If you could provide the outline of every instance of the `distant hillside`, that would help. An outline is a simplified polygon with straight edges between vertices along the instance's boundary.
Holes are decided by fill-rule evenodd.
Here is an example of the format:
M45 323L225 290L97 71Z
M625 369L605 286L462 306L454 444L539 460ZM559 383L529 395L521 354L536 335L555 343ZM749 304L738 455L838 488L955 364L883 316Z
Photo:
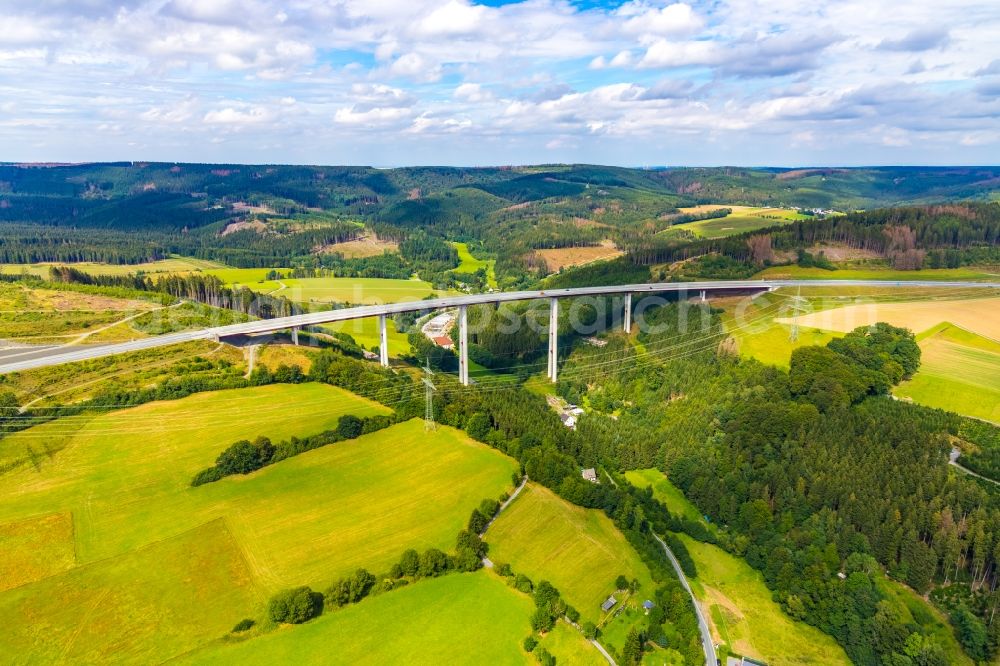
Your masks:
M457 280L485 285L485 276L456 276L457 258L444 241L464 241L480 259L496 259L495 270L503 288L529 284L553 270L546 261L553 249L599 245L632 253L633 261L678 254L679 246L712 250L716 246L692 236L682 224L714 219L715 235L738 234L742 229L767 227L767 219L716 220L721 214L697 207L701 204L757 206L804 217L789 208L806 209L811 219L795 223L796 230L829 213L903 205L1000 199L1000 167L953 168L919 167L760 169L718 167L647 170L585 165L474 168L422 167L379 169L367 167L128 163L57 165L0 164L0 262L87 260L135 265L176 253L247 267L296 266L329 268L345 275L396 277L416 272L442 285ZM391 256L348 258L322 249L374 234L401 248Z

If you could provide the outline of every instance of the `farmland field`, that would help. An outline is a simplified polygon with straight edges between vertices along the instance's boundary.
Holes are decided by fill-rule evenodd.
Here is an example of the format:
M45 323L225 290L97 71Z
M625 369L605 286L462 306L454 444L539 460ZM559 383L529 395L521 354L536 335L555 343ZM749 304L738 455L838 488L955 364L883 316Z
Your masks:
M564 268L576 266L621 256L623 252L615 247L613 243L607 242L599 245L545 249L536 250L536 254L544 259L549 272L557 272Z
M908 398L918 403L1000 423L1000 343L974 334L950 324L943 324L918 337L922 352L921 367L912 379L899 385L893 392L897 396Z
M210 464L232 441L264 435L276 440L320 431L335 425L341 414L370 415L388 412L385 407L337 388L319 384L280 385L205 393L174 401L152 403L101 415L67 417L5 437L0 443L0 462L28 447L42 453L37 466L22 467L0 476L0 523L49 512L73 511L77 559L80 564L124 553L149 542L176 534L233 511L236 517L253 508L253 487L277 485L278 495L284 490L286 502L294 503L293 486L284 489L274 480L288 474L281 469L310 458L302 456L247 477L230 479L196 489L188 487L192 475ZM272 511L282 510L276 499ZM240 503L245 494L252 501Z
M183 658L179 662L193 664L328 664L332 662L350 664L491 664L516 666L533 664L537 661L522 650L520 644L531 631L529 620L533 605L529 597L513 590L495 575L483 570L470 574L459 574L424 580L324 615L302 626L285 628L235 644L215 643ZM553 651L561 664L578 663L570 655Z
M65 653L83 661L97 660L120 640L137 662L177 654L224 633L239 619L259 612L262 600L278 589L304 583L320 588L362 566L374 571L386 570L406 548L451 550L473 507L508 488L515 462L443 425L429 434L418 420L310 451L252 473L190 488L189 479L236 439L266 435L275 440L332 427L341 414L385 414L385 408L341 390L316 383L214 392L102 415L65 418L0 439L0 461L27 446L39 452L37 466L24 466L0 475L0 541L6 566L18 567L20 587L0 593L0 622L19 625L0 644L52 657ZM52 638L52 645L38 645L49 617L60 617L67 634ZM191 604L199 609L188 620L175 617ZM176 629L163 635L154 630L161 620Z
M49 275L50 267L55 266L67 265L84 272L99 275L123 275L139 272L150 274L161 273L187 273L221 268L222 265L215 262L187 257L174 256L167 259L157 261L135 264L111 264L92 262L49 262L30 264L0 264L0 273L17 274L24 272L47 279Z
M509 562L516 572L524 573L534 581L548 580L560 591L569 604L577 608L584 620L596 621L601 617L600 605L614 590L614 581L619 574L638 579L643 591L653 590L653 583L646 567L613 523L601 511L584 509L568 503L543 487L530 483L513 503L499 517L486 534L486 540L491 546L490 557L494 562Z
M448 549L472 510L483 498L498 496L509 484L513 462L445 426L428 435L420 421L405 422L383 431L305 453L247 476L232 477L194 489L187 486L190 478L235 439L256 435L245 427L221 441L209 428L187 429L169 421L211 421L202 404L217 408L224 421L237 397L199 396L195 407L188 398L185 411L152 408L146 420L135 419L128 428L103 416L81 427L81 434L38 473L33 468L0 478L0 488L14 497L0 509L5 514L34 510L74 510L78 561L87 562L119 554L223 516L251 562L254 575L270 589L301 583L322 585L361 566L375 570L388 568L407 547ZM242 399L242 421L249 425L287 411L291 425L297 422L292 415L322 411L327 424L341 413L368 414L380 410L349 394L326 386L326 392L289 391L285 396L272 391ZM442 496L448 496L447 512L439 509ZM145 445L153 432L157 450ZM108 431L115 431L115 444L108 444ZM57 490L46 492L46 483L58 484ZM259 398L274 396L270 405Z
M905 327L916 333L923 332L946 321L985 337L1000 341L1000 297L987 298L969 298L958 300L924 300L916 302L878 303L865 303L826 310L798 316L794 319L802 326L846 333L857 327L870 325L877 322L886 322L895 326ZM792 318L778 318L777 323L792 323Z
M19 657L25 663L155 663L191 649L227 631L250 608L256 607L264 600L237 542L221 518L187 532L143 546L133 552L79 567L0 594L0 616L6 629L0 633L0 654Z
M716 206L712 205L678 209L685 213L702 213L721 208L729 208L733 211L725 217L702 220L674 225L667 230L687 230L702 238L716 239L774 226L796 220L809 219L809 217L791 209L750 207L746 206Z
M67 512L47 515L31 517L11 523L0 525L0 550L4 555L0 560L0 592L59 573L75 565L72 516Z
M862 279L896 281L929 280L942 280L995 281L1000 280L1000 267L972 267L912 270L895 270L883 265L877 265L854 268L841 268L833 271L812 267L801 267L794 264L767 268L753 275L757 279L790 279L857 280Z

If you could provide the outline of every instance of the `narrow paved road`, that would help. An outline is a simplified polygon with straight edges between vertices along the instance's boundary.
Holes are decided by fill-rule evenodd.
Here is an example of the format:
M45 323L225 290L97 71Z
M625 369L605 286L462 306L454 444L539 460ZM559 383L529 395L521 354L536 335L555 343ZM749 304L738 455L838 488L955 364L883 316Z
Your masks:
M989 482L1000 486L1000 481L998 481L975 472L961 465L958 461L961 451L953 448L949 458L949 464L953 466L960 471L966 474Z
M675 571L683 586L688 593L694 606L698 620L706 661L706 666L716 666L717 662L717 658L709 627L698 602L693 593L685 575L678 561L664 540L654 533L653 535L663 548Z
M599 642L595 639L589 639L589 642L601 653L611 666L618 666L613 658Z

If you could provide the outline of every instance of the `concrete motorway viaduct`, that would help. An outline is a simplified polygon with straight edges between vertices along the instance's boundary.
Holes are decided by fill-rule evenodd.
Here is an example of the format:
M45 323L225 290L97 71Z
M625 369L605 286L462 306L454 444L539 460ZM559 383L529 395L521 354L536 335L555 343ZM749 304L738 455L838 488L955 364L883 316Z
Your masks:
M261 334L285 330L291 330L293 342L298 343L298 332L301 327L371 317L378 317L380 336L380 364L388 367L386 318L397 313L450 308L459 308L459 377L462 384L468 385L467 307L473 305L549 299L550 305L548 376L554 383L557 378L557 339L558 299L585 296L625 296L624 328L627 333L631 328L631 302L633 294L676 293L683 299L695 294L703 300L709 292L746 292L769 291L786 287L855 287L937 289L946 288L1000 290L1000 282L840 280L742 280L675 283L655 283L492 293L443 297L436 299L338 309L163 335L122 343L79 348L56 347L46 354L19 361L0 362L0 374L51 366L199 340L221 341L232 336Z

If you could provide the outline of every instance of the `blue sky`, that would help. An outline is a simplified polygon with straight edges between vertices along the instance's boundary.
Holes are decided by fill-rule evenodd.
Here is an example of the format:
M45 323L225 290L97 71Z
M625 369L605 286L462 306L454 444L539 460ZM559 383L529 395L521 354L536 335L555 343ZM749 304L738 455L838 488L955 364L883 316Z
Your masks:
M492 165L549 162L585 162L632 165L720 165L997 164L1000 159L1000 3L987 0L912 1L858 0L810 3L797 0L682 2L533 0L479 3L462 0L35 0L0 2L0 161L62 161L139 160L397 165L412 164Z

